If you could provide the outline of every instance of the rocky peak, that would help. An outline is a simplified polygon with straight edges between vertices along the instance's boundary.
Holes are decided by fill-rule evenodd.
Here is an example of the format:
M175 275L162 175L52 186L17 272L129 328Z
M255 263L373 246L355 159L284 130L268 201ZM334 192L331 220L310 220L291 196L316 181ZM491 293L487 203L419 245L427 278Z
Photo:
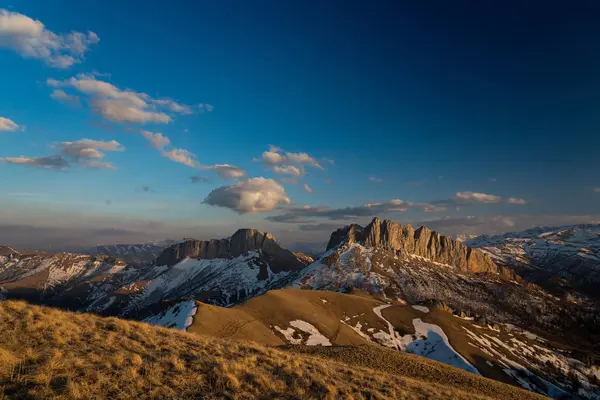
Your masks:
M338 230L332 234L327 249L332 248L342 243L360 243L368 247L380 247L398 253L412 254L424 257L436 262L452 265L466 272L497 272L498 268L490 258L482 252L471 248L431 230L424 225L415 230L409 225L404 225L388 220L381 220L376 217L364 228L354 224Z
M10 247L4 245L0 245L0 256L11 257L13 257L17 255L20 255L20 252Z
M185 258L205 259L228 258L234 258L252 251L260 250L270 264L271 270L275 272L294 269L304 266L303 262L290 251L281 247L272 234L254 229L239 229L230 238L216 239L205 241L190 239L175 244L164 250L155 261L155 265L162 265L173 266Z

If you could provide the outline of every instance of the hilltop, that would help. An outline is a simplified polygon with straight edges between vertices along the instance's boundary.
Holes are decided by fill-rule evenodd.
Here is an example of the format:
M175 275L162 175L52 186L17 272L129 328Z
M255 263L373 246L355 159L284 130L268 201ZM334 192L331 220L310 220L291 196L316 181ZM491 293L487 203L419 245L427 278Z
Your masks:
M541 396L436 363L399 353L397 357L407 357L421 371L419 376L379 371L356 362L345 362L265 347L247 342L235 342L156 327L142 323L30 305L21 301L2 301L0 308L0 397L8 399L22 398L35 399L61 398L66 399L99 398L125 399L228 398L310 398L385 399L391 398L470 399L537 399Z

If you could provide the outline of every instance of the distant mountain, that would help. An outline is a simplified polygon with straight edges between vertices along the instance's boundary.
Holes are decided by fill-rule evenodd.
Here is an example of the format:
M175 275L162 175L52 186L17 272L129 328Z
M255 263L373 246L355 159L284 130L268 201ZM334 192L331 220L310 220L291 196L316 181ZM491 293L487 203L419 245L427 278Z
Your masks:
M458 242L465 242L476 237L477 237L477 235L464 233L462 234L458 234L453 237L454 240Z
M164 251L150 268L161 272L147 284L127 309L126 313L141 310L160 301L184 298L193 298L213 304L222 305L230 305L262 293L269 289L281 287L289 275L304 268L306 264L313 262L312 258L292 252L279 246L271 234L252 229L241 229L228 238L206 241L190 240L173 245Z
M105 255L117 258L121 258L129 264L140 265L154 261L159 254L166 248L178 242L174 240L163 240L159 241L154 241L136 244L121 244L101 245L89 247L77 252L95 255Z
M555 290L563 289L568 292L572 286L598 297L598 286L600 282L600 224L587 224L585 225L571 225L555 227L540 227L519 232L507 233L502 235L490 236L483 235L465 242L466 245L478 248L487 254L498 264L511 266L527 279L549 287Z
M283 278L313 261L310 257L287 250L279 246L272 235L251 229L240 229L232 237L219 240L202 241L191 239L176 243L163 250L153 262L143 265L132 265L112 256L68 253L20 252L6 247L0 248L0 292L6 297L25 298L32 301L106 315L137 316L160 302L185 298L193 298L219 305L229 305L283 284Z

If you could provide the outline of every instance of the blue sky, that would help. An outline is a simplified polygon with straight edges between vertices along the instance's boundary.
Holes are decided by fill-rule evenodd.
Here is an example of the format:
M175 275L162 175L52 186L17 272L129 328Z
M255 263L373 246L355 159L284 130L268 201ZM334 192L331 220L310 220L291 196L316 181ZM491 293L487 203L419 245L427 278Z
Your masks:
M0 172L0 241L23 246L121 242L188 236L203 238L226 236L242 225L269 230L289 245L303 246L324 241L333 228L349 222L365 222L375 215L417 224L424 222L443 233L493 233L541 225L600 221L599 135L600 119L600 6L591 1L568 4L507 2L493 7L473 1L450 2L278 1L236 2L83 1L12 1L0 10Z

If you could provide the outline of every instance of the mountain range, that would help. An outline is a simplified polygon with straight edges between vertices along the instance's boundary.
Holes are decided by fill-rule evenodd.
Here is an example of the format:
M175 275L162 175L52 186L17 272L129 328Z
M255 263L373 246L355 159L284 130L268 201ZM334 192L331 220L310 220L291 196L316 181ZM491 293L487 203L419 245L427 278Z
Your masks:
M531 281L544 285L555 290L569 291L573 286L591 296L598 297L597 287L600 282L600 224L584 224L553 227L540 227L519 232L515 232L492 236L483 235L466 241L465 245L478 248L488 255L499 265L509 266Z
M600 245L598 226L590 225L531 230L502 236L473 238L461 243L424 227L416 228L376 217L367 226L350 225L332 232L326 251L316 258L282 248L271 234L252 229L240 229L230 237L205 241L191 239L145 247L157 253L151 261L130 262L118 257L117 247L109 254L88 254L31 252L0 246L0 296L82 312L133 319L208 336L254 341L267 346L290 345L345 346L376 345L427 357L466 371L522 387L555 398L572 394L585 398L600 398L600 374L599 359L600 319L598 300L590 289L600 266L597 256ZM120 249L135 254L136 245Z

